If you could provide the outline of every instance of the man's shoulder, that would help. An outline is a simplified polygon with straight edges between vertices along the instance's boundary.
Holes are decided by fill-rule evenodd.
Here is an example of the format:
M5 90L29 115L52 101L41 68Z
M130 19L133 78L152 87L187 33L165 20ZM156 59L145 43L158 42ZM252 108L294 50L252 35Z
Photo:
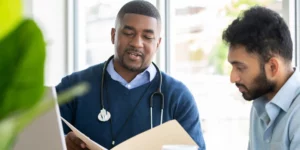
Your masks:
M292 102L291 103L289 108L287 114L293 114L297 113L300 114L300 86L296 91L295 95Z
M163 84L165 84L165 86L172 87L177 88L175 87L183 88L187 89L187 86L181 81L163 72L162 73L161 71L162 75Z
M73 73L68 76L69 78L73 78L81 80L89 79L96 76L100 76L103 70L104 64L105 63L99 63L101 64L97 64L89 67L83 70L79 71Z
M292 139L293 138L295 134L299 134L300 132L300 119L299 121L300 115L300 88L298 88L295 96L294 99L290 105L289 109L288 110L285 114L286 121L285 119L286 124L288 124L289 130L290 139Z
M288 113L294 115L296 115L300 117L300 90L299 92L295 97L293 101L290 106Z
M296 90L295 94L294 101L293 103L298 104L296 103L300 104L300 85Z
M181 96L188 97L192 99L193 99L192 93L191 92L189 88L181 81L167 74L162 72L162 90L163 90L168 93L172 94L176 94L176 96Z
M296 137L296 134L300 134L300 119L299 121L300 115L300 96L298 96L292 104L290 109L288 113L286 114L290 115L287 117L290 118L289 121L289 125L290 139L294 139L292 138ZM300 138L298 135L297 137L298 139L296 140L300 140Z
M91 81L97 79L101 77L101 75L103 68L103 63L99 63L101 64L94 65L87 68L83 70L75 72L62 78L61 82L55 87L59 89L64 89L76 84L83 81Z

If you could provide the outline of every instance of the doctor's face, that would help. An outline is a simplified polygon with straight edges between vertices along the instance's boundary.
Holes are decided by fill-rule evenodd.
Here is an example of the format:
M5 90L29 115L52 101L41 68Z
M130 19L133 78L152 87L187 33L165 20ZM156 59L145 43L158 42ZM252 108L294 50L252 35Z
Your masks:
M249 54L246 50L244 46L238 45L236 46L232 46L229 51L228 56L228 60L232 65L232 70L230 75L230 79L232 83L235 83L242 95L245 100L253 100L268 93L273 92L273 91L275 87L275 83L267 78L264 65L256 54Z
M111 38L112 42L115 46L115 60L124 68L130 71L135 72L141 72L149 66L152 61L153 57L156 52L161 40L160 36L160 24L155 18L137 14L133 14L129 13L124 15L125 16L116 22L116 28L113 28L111 32Z

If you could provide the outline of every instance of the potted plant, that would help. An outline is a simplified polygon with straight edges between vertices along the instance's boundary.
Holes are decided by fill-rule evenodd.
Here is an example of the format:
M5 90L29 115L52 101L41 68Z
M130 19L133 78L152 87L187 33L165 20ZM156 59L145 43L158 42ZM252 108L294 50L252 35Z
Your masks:
M51 109L55 104L54 100L41 101L45 90L44 83L44 65L46 52L45 51L45 43L42 32L33 19L25 19L22 15L22 8L20 0L0 0L0 139L0 150L4 150L11 149L16 138L19 133L37 117ZM87 91L88 87L87 83L82 83L73 87L58 95L58 105L66 102L75 96L79 96Z

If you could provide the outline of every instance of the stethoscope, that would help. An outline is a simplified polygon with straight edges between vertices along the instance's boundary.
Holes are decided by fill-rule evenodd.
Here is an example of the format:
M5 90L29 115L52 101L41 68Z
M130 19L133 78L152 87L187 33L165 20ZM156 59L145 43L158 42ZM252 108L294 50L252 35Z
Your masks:
M164 96L162 92L161 93L162 79L162 75L158 67L153 63L156 69L159 74L159 86L157 90L153 93L151 94L150 99L150 116L151 128L153 128L153 97L155 96L159 96L161 101L160 121L160 124L162 124L163 120L164 102ZM102 74L100 91L101 97L100 99L102 108L98 116L98 119L103 122L104 122L108 121L111 117L111 116L110 112L105 109L104 104L104 97L103 99L104 91L103 93L104 85L105 73L107 69L108 63L112 60L114 56L111 56L106 62L104 65ZM114 141L113 144L114 146Z

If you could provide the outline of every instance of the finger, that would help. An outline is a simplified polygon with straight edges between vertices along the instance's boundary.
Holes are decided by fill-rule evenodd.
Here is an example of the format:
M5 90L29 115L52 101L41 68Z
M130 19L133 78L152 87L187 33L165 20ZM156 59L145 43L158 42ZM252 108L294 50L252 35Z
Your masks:
M81 147L81 143L82 144L84 144L82 146L85 146L85 143L72 132L70 132L69 135L71 141L77 145Z
M72 141L71 142L70 138L66 138L66 142L67 148L69 150L81 150L81 148Z
M77 147L77 149L75 145L73 145L67 144L67 150L77 150L81 149ZM75 147L74 148L74 146L75 146Z
M85 149L86 147L86 145L83 141L80 145L82 149Z

